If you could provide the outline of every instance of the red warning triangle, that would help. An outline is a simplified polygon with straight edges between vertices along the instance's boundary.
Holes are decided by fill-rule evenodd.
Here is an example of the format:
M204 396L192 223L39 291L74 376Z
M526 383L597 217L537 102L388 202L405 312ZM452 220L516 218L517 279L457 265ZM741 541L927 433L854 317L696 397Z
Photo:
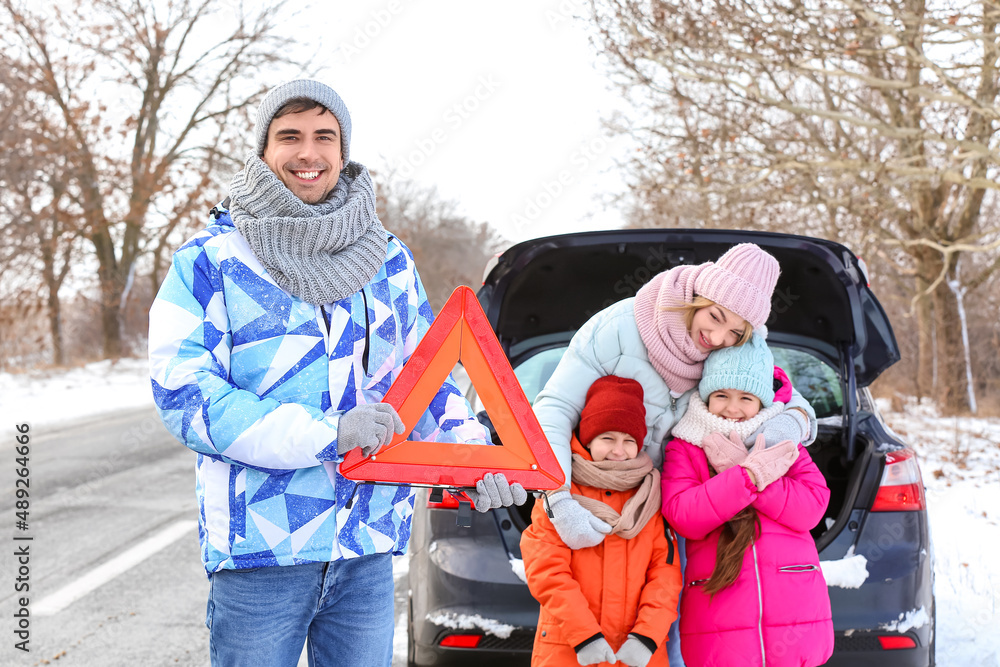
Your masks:
M502 446L430 442L406 440L410 432L399 435L370 458L364 458L360 449L351 450L340 465L340 473L351 480L436 485L451 487L471 487L487 473L503 472L509 483L519 483L527 490L549 490L561 487L565 480L563 472L473 291L468 286L460 286L453 293L384 397L383 402L392 405L409 429L417 423L457 362L461 361L494 426Z

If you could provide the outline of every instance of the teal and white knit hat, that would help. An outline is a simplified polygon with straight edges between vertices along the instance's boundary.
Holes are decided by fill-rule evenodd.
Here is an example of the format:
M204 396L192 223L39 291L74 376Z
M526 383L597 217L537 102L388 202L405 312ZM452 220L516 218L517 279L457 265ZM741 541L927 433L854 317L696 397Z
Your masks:
M313 100L323 105L337 118L341 132L341 142L344 166L350 161L351 119L348 109L339 95L330 87L318 81L310 79L296 79L279 85L271 89L262 100L257 110L255 133L257 155L262 156L264 152L269 126L276 112L287 102L296 98L305 98Z
M728 347L711 352L704 363L703 375L699 385L699 394L706 405L712 392L722 389L732 389L751 393L759 398L764 408L771 407L775 394L773 386L774 368L773 356L762 336L755 332L744 345Z

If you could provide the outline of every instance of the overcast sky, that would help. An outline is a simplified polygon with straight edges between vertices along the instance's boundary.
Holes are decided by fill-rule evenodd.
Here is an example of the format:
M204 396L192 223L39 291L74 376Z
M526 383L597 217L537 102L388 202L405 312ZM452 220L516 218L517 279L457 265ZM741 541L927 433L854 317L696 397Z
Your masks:
M480 2L465 0L362 0L354 2L317 2L291 19L300 35L322 41L315 63L325 67L322 77L340 93L352 114L352 158L374 168L392 168L399 175L437 188L442 197L460 204L460 212L477 221L489 222L510 241L584 229L613 228L623 224L618 211L606 209L596 197L623 189L612 161L623 153L623 141L609 137L600 124L612 111L617 99L599 68L583 24L572 16L584 9L580 0Z

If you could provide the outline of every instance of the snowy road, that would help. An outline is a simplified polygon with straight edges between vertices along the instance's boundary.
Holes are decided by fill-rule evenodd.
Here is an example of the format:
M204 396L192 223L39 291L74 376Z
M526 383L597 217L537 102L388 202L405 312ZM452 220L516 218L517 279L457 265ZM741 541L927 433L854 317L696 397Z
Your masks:
M28 530L8 531L8 542L0 552L0 629L10 638L22 596L29 598L28 653L15 649L13 640L0 644L0 665L182 665L207 666L207 632L203 623L208 583L199 559L192 455L167 435L154 411L147 407L61 427L30 427ZM1 467L0 516L15 517L13 465ZM7 462L14 462L13 438L5 438L0 450ZM14 576L24 565L27 590L15 592ZM15 549L23 546L29 556L15 560Z

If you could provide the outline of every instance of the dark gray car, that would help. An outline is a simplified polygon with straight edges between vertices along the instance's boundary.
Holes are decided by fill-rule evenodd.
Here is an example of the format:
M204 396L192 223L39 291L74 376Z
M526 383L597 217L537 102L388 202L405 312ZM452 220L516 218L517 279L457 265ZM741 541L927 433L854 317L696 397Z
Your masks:
M488 270L478 297L530 401L534 399L554 369L574 332L594 313L632 294L654 275L673 266L714 260L737 243L754 242L778 258L782 270L773 298L768 340L777 362L814 407L820 422L818 438L808 449L832 491L827 514L812 531L829 585L835 632L835 651L828 665L928 666L934 664L934 606L932 554L922 481L915 455L883 422L867 387L900 356L890 323L869 286L863 263L846 247L827 240L789 235L725 230L622 230L561 235L528 241L509 248ZM472 515L470 527L457 526L458 503L450 493L419 492L410 547L408 631L409 665L528 665L539 608L523 581L519 539L530 520L531 505Z

